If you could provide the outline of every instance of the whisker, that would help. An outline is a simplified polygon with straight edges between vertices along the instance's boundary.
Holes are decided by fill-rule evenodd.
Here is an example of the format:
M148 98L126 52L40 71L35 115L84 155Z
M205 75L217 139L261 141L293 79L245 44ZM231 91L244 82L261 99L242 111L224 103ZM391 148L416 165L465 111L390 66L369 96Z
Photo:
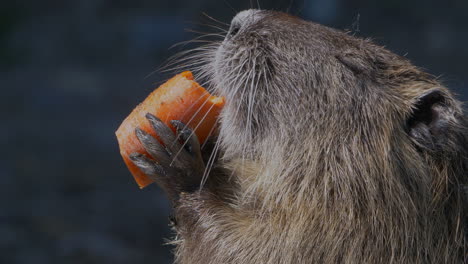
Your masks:
M210 99L209 96L207 96L203 103L200 106L197 110L187 122L187 123L184 128L184 129L186 128L188 123L190 123L201 110L209 100ZM185 117L188 113L190 109L188 109L184 114L182 118L186 118ZM201 98L197 100L197 102L204 96L206 95L204 94L199 97Z
M252 136L251 125L251 117L252 101L252 97L251 95L253 91L254 82L256 74L255 69L256 71L256 63L257 57L252 58L254 59L249 60L251 63L250 73L248 78L251 80L249 95L246 100L248 105L246 123L248 140L251 140ZM247 144L245 144L242 149L241 160L242 167L244 167L247 154ZM243 92L247 89L248 88L245 88ZM243 99L243 94L242 97Z
M209 49L212 46L218 46L216 45L220 42L212 40L213 45L205 45L197 47L183 51L179 52L169 58L172 58L179 55L180 54L184 54L194 52L201 50ZM199 36L189 40L180 42L175 44L168 48L168 50L170 50L174 48L184 44L188 44L195 40L203 40L203 37L205 36Z
M226 6L227 4L229 8L230 7L233 12L234 10L234 14L238 13L239 12L235 10L237 9L235 9L229 4L227 0L223 0L226 4Z
M196 48L191 49L184 51L179 52L169 58L167 63L165 64L170 64L175 62L182 57L182 59L187 59L187 55L189 54L193 54L190 56L200 55L210 51L216 47L218 46L218 42L213 41L211 44L207 44L203 46Z
M160 66L154 71L148 74L145 78L147 78L153 74L158 71L164 71L164 69L181 62L192 59L194 60L198 59L199 56L202 60L204 56L205 55L209 55L210 51L217 48L219 45L219 43L215 42L211 44L189 50L180 52L172 56L164 63ZM190 56L186 56L186 55L192 53L194 54Z
M192 129L192 133L186 138L188 138L192 137L195 132L198 128L203 122L206 118L207 116L214 106L214 105L215 104L211 105L209 109L204 115L195 128ZM174 161L175 161L177 157L185 146L187 144L188 140L184 142L184 143L181 147L179 151L174 156L170 164L171 167Z
M191 56L194 56L198 54L201 55L205 53L208 53L217 47L218 47L219 43L220 42L214 41L212 43L203 45L203 46L179 52L169 57L164 65L169 65L181 59L186 59L188 54L191 54Z
M189 24L197 25L203 27L207 27L220 30L226 32L229 30L223 27L228 26L230 25L228 24L216 22L219 24L211 24L209 23L195 22L196 21L192 22Z
M190 122L191 122L200 111L207 102L208 102L209 98L208 96L203 103L199 107L197 110L187 122L186 122L184 127L183 130L185 130ZM184 114L182 115L181 119L184 119L186 116L190 111L204 96L204 94L203 94L194 102L193 102L189 108L185 110ZM172 144L172 146L177 142L178 138L176 138Z
M192 56L187 56L190 58L181 58L177 61L179 62L171 62L171 63L164 66L165 67L160 69L163 71L168 71L172 69L178 69L182 67L190 67L194 65L201 65L208 62L207 61L207 60L199 57L202 57L203 55L198 56L194 56L190 55Z
M188 68L192 68L192 70L197 70L197 67L193 67L195 66L203 64L203 62L192 62L194 63L190 63L182 64L178 66L172 67L173 68L162 69L161 72L167 72L176 71L187 70Z
M200 185L200 192L206 182L213 166L216 159L216 156L218 152L219 146L219 141L216 141L215 145L207 163L207 165L203 174Z
M208 24L201 24L201 23L198 25L205 26L215 29L219 30L224 33L227 33L228 31L228 29L223 28L219 26Z
M243 87L240 97L240 102L238 106L237 107L236 111L234 115L234 117L237 117L238 112L239 113L241 105L242 105L242 101L245 99L243 99L245 91L247 90L246 86L242 86ZM251 73L246 72L241 78L245 78L243 77L246 76ZM236 93L238 89L239 90L241 86L238 86L237 90L236 88Z
M214 18L210 16L204 12L201 13L206 16L208 18L212 20L221 24L229 26L230 24L223 22Z
M180 46L183 47L189 44L196 43L217 43L217 41L209 40L207 40L201 39L206 36L202 36L195 38L191 40L183 41L175 44L170 47L169 49L172 49ZM222 35L215 35L223 38L225 37ZM192 52L195 50L191 49L193 50L188 50L188 52ZM204 47L199 47L202 48Z
M199 34L201 35L201 37L215 36L219 36L223 37L225 36L220 34L227 32L224 30L218 33L205 32L192 29L188 28L185 28L184 31L192 33Z
M208 134L204 143L202 144L201 149L203 149L206 144L208 141L208 140L212 134L214 130L217 126L216 123L215 123L210 130Z

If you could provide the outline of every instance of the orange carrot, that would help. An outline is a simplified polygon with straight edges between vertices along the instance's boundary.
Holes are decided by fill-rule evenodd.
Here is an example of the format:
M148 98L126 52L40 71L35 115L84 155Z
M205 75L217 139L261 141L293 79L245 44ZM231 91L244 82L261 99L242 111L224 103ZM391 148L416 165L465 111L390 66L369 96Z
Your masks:
M149 155L139 141L135 134L135 128L139 127L153 136L158 138L145 116L147 112L155 115L175 131L175 129L169 124L170 120L180 120L188 126L193 129L200 142L203 143L214 129L218 115L224 104L224 98L220 97L211 96L206 90L193 80L193 76L191 72L187 71L173 77L154 91L139 105L133 110L129 116L125 119L116 132L121 154L125 163L132 174L139 187L143 188L152 183L153 181L135 166L129 158L130 154L136 152L143 154Z

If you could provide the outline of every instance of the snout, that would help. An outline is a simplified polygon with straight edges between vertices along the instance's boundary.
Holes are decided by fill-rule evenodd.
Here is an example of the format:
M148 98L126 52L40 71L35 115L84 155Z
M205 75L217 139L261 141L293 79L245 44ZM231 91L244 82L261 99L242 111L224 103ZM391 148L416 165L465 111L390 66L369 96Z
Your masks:
M235 37L241 33L246 31L251 25L253 25L259 20L264 17L262 10L254 9L248 9L250 10L245 10L238 13L232 20L230 26L230 28L226 36L227 40L231 39Z

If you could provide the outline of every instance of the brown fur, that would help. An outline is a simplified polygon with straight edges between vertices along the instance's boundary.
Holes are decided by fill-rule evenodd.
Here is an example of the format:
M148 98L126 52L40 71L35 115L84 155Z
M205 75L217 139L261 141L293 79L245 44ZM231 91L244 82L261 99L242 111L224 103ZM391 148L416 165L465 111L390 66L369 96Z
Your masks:
M237 16L238 32L202 54L206 63L202 72L216 91L228 100L221 117L218 142L219 158L200 192L182 193L175 206L176 229L176 263L206 264L212 263L466 263L468 254L467 235L468 228L466 191L468 162L468 144L467 121L458 102L447 89L433 77L421 71L406 60L367 40L356 38L345 33L280 13L268 11L249 11ZM443 99L436 109L444 123L431 144L409 133L409 121L417 110L419 99L430 91L438 91Z

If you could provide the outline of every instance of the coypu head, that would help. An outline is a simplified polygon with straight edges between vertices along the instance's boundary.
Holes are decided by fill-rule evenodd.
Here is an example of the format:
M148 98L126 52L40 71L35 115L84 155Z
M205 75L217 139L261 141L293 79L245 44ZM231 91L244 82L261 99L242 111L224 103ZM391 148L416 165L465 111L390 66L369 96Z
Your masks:
M307 168L314 173L300 173L306 178L317 178L329 175L329 181L339 185L327 191L344 199L346 191L337 188L349 188L345 183L363 184L372 182L369 178L374 177L380 182L384 174L401 182L411 192L424 188L430 189L436 170L447 171L447 163L456 175L451 181L467 181L459 177L466 175L468 150L467 133L467 122L459 103L446 88L433 77L414 66L405 58L394 54L368 40L353 37L343 32L278 12L259 10L248 10L239 13L231 22L231 26L224 40L217 48L208 67L212 70L212 80L218 92L226 97L227 104L221 119L220 141L227 157L241 157L270 165L280 157L279 166Z
M278 240L300 246L304 254L320 262L335 263L347 260L375 263L387 258L394 261L457 262L464 258L466 251L467 212L465 187L468 180L468 142L467 121L459 103L446 88L433 77L414 66L406 59L366 40L351 36L346 33L278 12L254 10L240 12L234 19L225 39L213 49L204 70L218 93L226 97L226 105L220 120L219 144L225 166L230 169L236 183L233 197L260 218L265 217L281 226L286 235L278 235ZM258 243L258 254L267 252L264 259L271 257L272 251L265 250L270 244ZM233 251L248 255L252 250L238 245ZM221 243L229 244L227 236L224 241L216 241L219 254L223 254ZM263 232L257 239L270 239ZM237 240L243 235L236 233Z
M211 62L213 81L219 93L227 97L227 109L223 116L228 132L236 135L237 144L231 144L244 151L257 151L257 143L272 134L287 136L300 136L317 132L318 140L322 140L326 133L336 138L367 137L369 141L383 137L382 133L363 135L374 129L396 130L407 133L406 139L425 149L442 148L449 143L442 130L449 129L448 122L457 127L463 124L463 114L459 105L448 91L433 77L412 66L408 60L392 53L366 40L353 37L343 32L310 22L279 12L256 10L248 10L240 13L233 19L229 31L213 57Z

